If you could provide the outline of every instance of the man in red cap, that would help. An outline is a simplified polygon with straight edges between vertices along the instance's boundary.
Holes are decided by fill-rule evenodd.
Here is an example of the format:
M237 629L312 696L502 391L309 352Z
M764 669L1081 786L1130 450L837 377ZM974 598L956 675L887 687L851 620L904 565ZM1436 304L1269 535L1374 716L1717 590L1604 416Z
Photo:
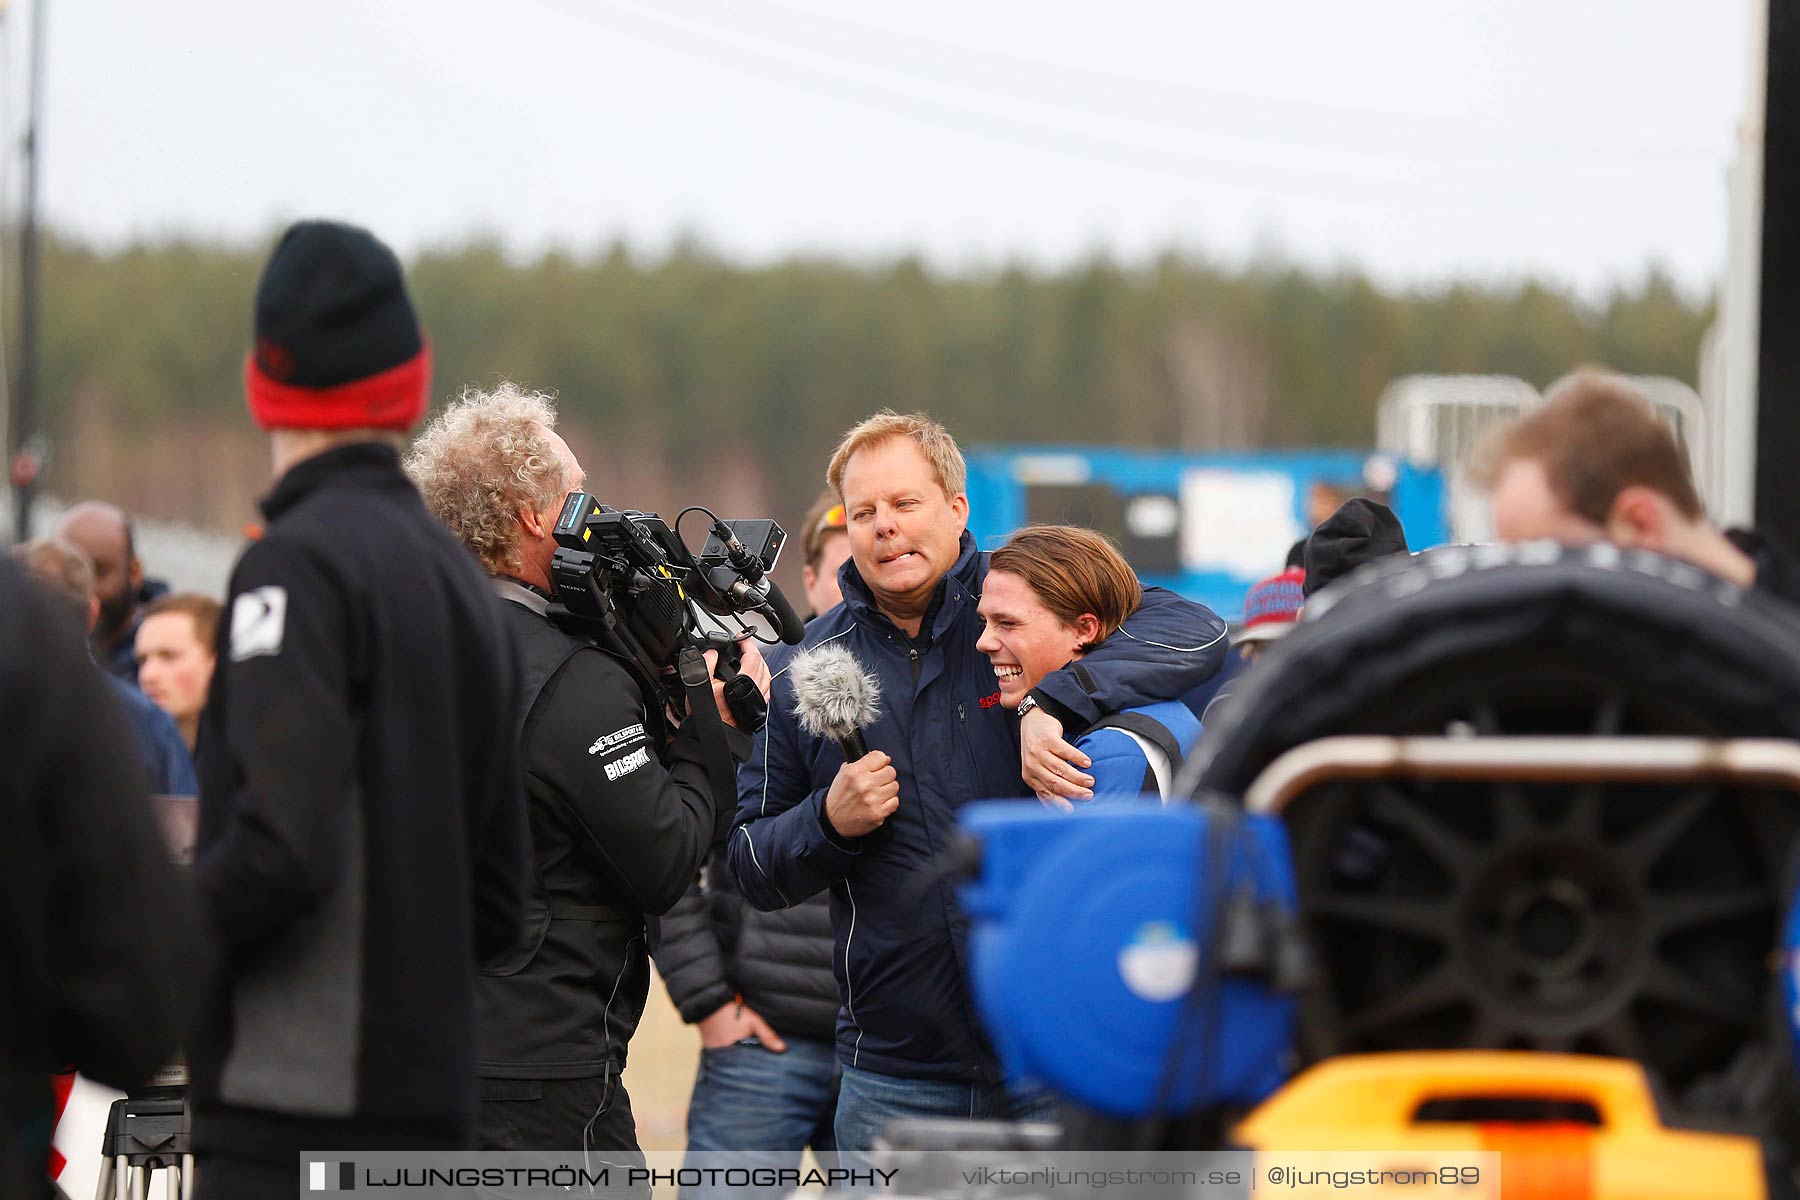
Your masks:
M1305 568L1290 565L1280 572L1258 581L1246 593L1244 622L1233 636L1232 643L1238 657L1238 663L1229 675L1200 702L1192 693L1183 701L1198 709L1203 725L1210 723L1237 688L1243 671L1268 648L1270 643L1291 631L1298 623L1304 599Z
M514 729L515 659L482 574L462 546L430 515L401 468L395 444L425 411L430 358L394 254L364 230L309 221L285 232L260 280L246 390L252 415L270 434L277 482L262 502L267 530L235 566L199 743L202 803L195 871L222 960L207 1021L190 1049L198 1194L213 1199L296 1195L302 1152L467 1147L476 1111L474 983L477 962L509 945L523 905L525 834Z
M1232 640L1246 662L1252 661L1268 643L1290 631L1298 621L1304 598L1305 570L1299 567L1290 567L1253 585L1246 596L1244 624Z

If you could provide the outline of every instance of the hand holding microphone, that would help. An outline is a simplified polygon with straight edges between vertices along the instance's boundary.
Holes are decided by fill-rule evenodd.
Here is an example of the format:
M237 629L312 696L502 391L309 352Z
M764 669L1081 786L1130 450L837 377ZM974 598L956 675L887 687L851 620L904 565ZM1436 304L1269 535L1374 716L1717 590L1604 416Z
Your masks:
M853 762L845 762L833 780L825 800L826 815L835 831L846 837L864 837L882 829L887 818L897 811L899 791L896 772L888 755L877 750Z
M835 740L843 750L846 762L833 780L825 801L826 817L837 832L844 837L864 837L876 832L899 807L897 773L888 754L868 751L863 733L879 716L879 681L845 648L828 644L796 656L788 671L795 690L795 713L803 730L813 736Z

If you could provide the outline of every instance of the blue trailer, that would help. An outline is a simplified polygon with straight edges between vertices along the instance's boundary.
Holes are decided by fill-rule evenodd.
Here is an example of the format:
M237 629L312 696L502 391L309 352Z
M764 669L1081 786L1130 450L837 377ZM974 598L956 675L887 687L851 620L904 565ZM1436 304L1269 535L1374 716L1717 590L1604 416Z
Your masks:
M994 549L1013 530L1029 523L1073 523L1098 529L1114 538L1145 582L1166 587L1203 603L1233 622L1241 620L1244 595L1250 584L1279 570L1290 546L1308 532L1305 508L1310 487L1315 481L1366 490L1365 479L1381 482L1414 550L1450 541L1447 493L1440 471L1354 450L1232 451L1190 453L1110 447L1014 446L977 448L968 453L970 528L984 549Z

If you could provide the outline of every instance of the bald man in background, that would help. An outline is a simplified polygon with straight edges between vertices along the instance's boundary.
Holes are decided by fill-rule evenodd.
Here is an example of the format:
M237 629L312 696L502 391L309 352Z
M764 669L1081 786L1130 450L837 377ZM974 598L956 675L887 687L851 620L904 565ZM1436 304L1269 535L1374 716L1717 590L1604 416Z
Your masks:
M147 580L136 553L132 520L123 509L108 503L90 500L77 503L63 514L55 529L56 536L84 550L94 566L94 591L100 603L99 617L89 638L95 659L106 672L137 687L137 666L134 655L135 636L146 605L169 590L163 582Z

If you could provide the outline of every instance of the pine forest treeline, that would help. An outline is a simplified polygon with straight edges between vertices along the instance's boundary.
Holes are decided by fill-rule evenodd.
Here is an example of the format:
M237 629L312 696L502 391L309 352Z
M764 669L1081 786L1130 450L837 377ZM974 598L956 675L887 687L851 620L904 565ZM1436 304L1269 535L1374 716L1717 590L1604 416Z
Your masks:
M1687 296L1656 270L1594 302L1536 282L1389 290L1352 271L1322 272L1270 261L1231 270L1177 254L1126 267L1100 257L1057 270L1021 266L949 275L911 259L870 264L804 257L756 267L732 263L689 241L653 258L616 246L592 255L514 259L490 241L419 254L408 272L434 347L436 398L503 378L555 391L580 451L655 495L622 497L635 505L723 497L797 513L820 482L824 455L844 427L878 407L924 408L944 418L964 442L1039 441L1181 446L1368 445L1378 393L1393 377L1422 372L1518 374L1540 387L1572 366L1589 362L1692 381L1712 302ZM220 524L247 510L247 499L217 493L254 487L256 466L210 469L197 456L261 458L240 403L252 290L266 248L169 241L106 252L53 238L44 263L43 411L53 438L52 491L111 496L155 515Z

